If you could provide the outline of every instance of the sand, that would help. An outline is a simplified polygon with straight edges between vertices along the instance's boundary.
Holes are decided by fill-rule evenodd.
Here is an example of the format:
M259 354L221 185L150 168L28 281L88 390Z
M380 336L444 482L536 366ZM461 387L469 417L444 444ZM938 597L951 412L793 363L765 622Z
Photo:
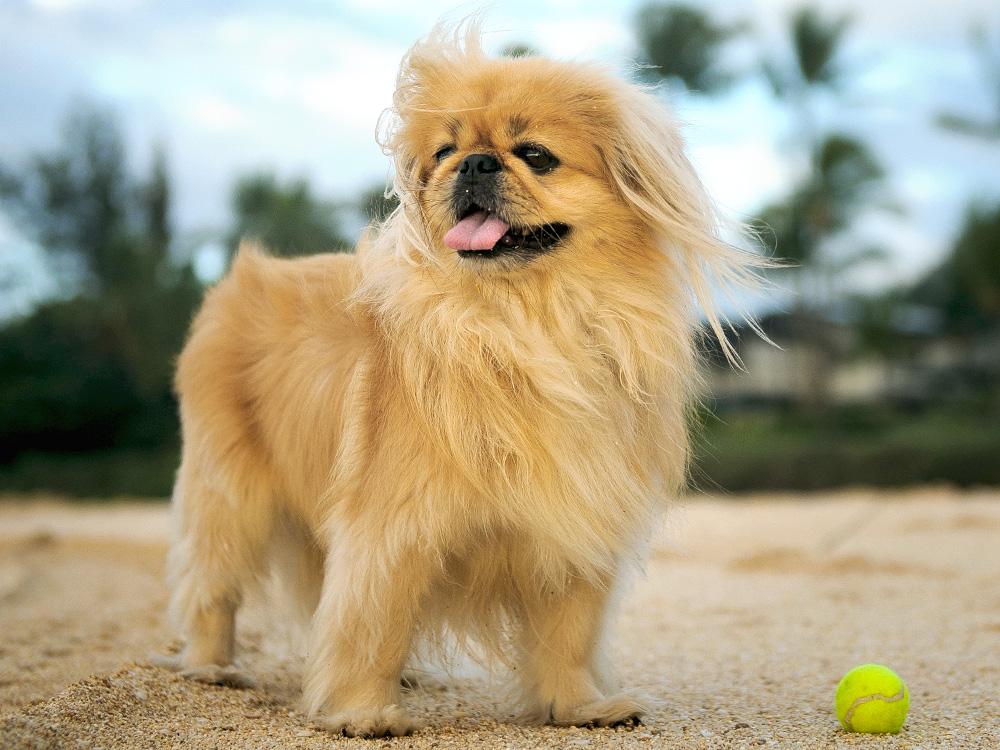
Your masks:
M243 659L261 685L245 691L194 684L148 664L148 654L177 646L165 616L163 561L168 525L166 505L153 503L66 504L55 500L0 499L0 749L33 748L425 748L1000 748L1000 491L961 492L930 488L900 493L850 492L816 496L696 497L677 506L655 539L645 576L635 581L626 596L612 637L622 682L649 695L657 707L640 727L597 730L518 726L502 680L468 668L406 694L405 702L427 725L412 737L375 741L335 738L312 726L296 709L299 664L261 613L251 613L240 625ZM910 715L899 736L849 735L838 728L832 709L834 688L844 670L869 660L891 665L907 680L912 693Z

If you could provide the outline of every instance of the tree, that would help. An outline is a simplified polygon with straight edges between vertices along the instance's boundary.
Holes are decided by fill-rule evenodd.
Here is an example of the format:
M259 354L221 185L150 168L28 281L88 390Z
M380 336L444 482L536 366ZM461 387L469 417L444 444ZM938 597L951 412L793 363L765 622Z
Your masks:
M696 93L714 94L728 86L735 78L735 74L720 65L722 48L745 29L744 24L728 25L718 24L705 12L691 5L652 3L642 7L636 17L636 24L641 50L641 60L647 67L647 75L652 78L670 81Z
M944 332L955 334L974 334L1000 327L1000 204L990 206L971 206L967 213L962 227L948 256L941 264L926 275L912 290L910 296L913 301L932 306L939 311Z
M813 167L782 201L766 207L761 211L755 226L759 234L770 246L770 250L799 267L809 267L822 263L821 252L824 243L852 226L860 214L866 211L881 184L884 172L869 149L862 143L846 135L834 133L827 136L817 144L810 160Z
M168 170L164 150L158 146L154 151L150 180L144 188L142 200L146 214L146 223L148 230L148 241L152 253L160 263L167 259L171 237L169 212L170 208L170 191Z
M172 362L181 346L201 290L189 266L171 258L172 233L169 220L170 188L165 154L156 152L148 179L134 179L126 169L125 147L117 121L109 111L84 103L68 116L62 146L51 153L34 155L19 167L3 166L3 204L24 231L63 269L64 298L43 303L29 316L0 330L0 441L6 448L6 460L26 450L170 445L176 440L176 409L171 392Z
M233 193L232 204L235 220L227 242L231 252L235 251L241 239L248 238L258 241L272 253L289 256L343 250L352 245L342 233L339 219L335 205L315 199L308 181L300 179L281 185L272 173L258 173L243 177L237 183Z
M63 129L64 146L50 154L35 154L28 167L18 172L7 167L4 190L5 206L22 226L26 227L55 263L74 281L88 286L96 291L114 284L120 277L122 238L129 218L123 141L116 121L111 113L87 103L80 103L68 116Z
M755 223L760 236L776 255L793 263L800 283L798 306L821 306L829 301L830 294L817 295L815 289L807 302L804 293L804 275L811 273L819 278L828 292L834 278L851 266L883 257L882 252L866 246L837 260L827 257L825 250L830 240L849 230L864 213L878 203L883 183L883 171L876 157L866 145L847 134L822 132L815 120L812 100L820 91L839 92L845 83L840 51L851 21L848 16L824 17L815 9L807 7L795 11L789 19L790 59L781 64L772 56L762 61L762 69L776 97L789 105L805 166L802 174L783 199L762 209Z
M804 7L794 11L790 19L790 32L793 55L792 64L783 65L771 59L765 59L763 65L765 73L776 95L780 97L804 98L813 88L824 87L836 90L842 82L843 73L837 57L845 34L851 23L850 17L846 15L826 19L813 7Z
M826 131L817 123L814 110L815 98L821 93L839 93L846 83L840 52L851 20L846 16L825 17L809 6L795 11L788 20L789 54L783 62L771 54L764 58L760 66L777 99L788 106L793 124L793 141L800 157L801 173L783 199L763 208L754 224L760 238L773 255L791 262L797 292L790 323L798 338L816 355L808 375L811 384L807 407L822 411L828 400L830 367L837 345L829 322L834 301L843 297L842 290L835 289L846 270L884 257L884 251L863 242L854 250L835 258L829 252L834 240L850 232L861 216L880 203L880 192L883 188L883 171L873 152L863 143L847 134Z

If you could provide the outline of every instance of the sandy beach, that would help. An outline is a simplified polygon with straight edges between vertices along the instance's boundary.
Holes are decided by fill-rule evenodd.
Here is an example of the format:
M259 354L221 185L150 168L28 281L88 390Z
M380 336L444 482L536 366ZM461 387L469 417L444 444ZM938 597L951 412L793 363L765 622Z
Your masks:
M609 730L517 726L503 676L465 667L450 675L433 675L404 700L426 726L411 737L371 741L336 738L313 726L297 709L299 664L282 632L263 611L251 611L240 623L241 659L260 681L253 691L198 685L149 664L148 656L177 646L165 613L164 557L169 526L167 504L150 502L68 503L54 499L0 499L0 748L329 748L333 747L460 748L1000 748L1000 492L929 488L889 493L860 490L811 496L691 497L676 505L655 537L646 571L626 591L612 639L621 683L649 696L655 708L642 726ZM848 735L839 728L832 709L835 686L846 669L868 661L885 662L906 678L912 694L910 716L899 736Z

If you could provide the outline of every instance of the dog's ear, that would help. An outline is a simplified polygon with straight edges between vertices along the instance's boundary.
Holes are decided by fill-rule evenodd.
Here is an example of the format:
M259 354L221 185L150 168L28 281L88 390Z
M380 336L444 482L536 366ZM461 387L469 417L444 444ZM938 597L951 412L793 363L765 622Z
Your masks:
M618 88L609 136L604 146L606 164L612 186L650 229L661 250L671 258L678 272L682 274L698 304L730 360L738 364L737 355L728 342L712 299L712 287L733 288L759 285L760 281L755 269L770 265L761 257L738 249L721 238L721 225L715 208L684 151L683 140L669 112L652 94L635 86L622 83Z
M605 156L613 187L663 241L689 245L714 244L718 242L716 213L706 192L685 154L682 138L669 112L649 93L634 86L622 84L619 89Z

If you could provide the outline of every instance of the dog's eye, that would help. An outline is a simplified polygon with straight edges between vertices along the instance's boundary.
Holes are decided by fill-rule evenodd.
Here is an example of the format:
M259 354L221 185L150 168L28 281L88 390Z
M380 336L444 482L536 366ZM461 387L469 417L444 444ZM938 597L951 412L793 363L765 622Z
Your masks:
M537 172L548 172L558 166L559 161L553 154L543 147L532 144L525 144L514 149L513 153L521 159L532 169Z
M451 154L455 152L455 147L452 145L445 145L438 149L434 154L435 160L439 162Z

